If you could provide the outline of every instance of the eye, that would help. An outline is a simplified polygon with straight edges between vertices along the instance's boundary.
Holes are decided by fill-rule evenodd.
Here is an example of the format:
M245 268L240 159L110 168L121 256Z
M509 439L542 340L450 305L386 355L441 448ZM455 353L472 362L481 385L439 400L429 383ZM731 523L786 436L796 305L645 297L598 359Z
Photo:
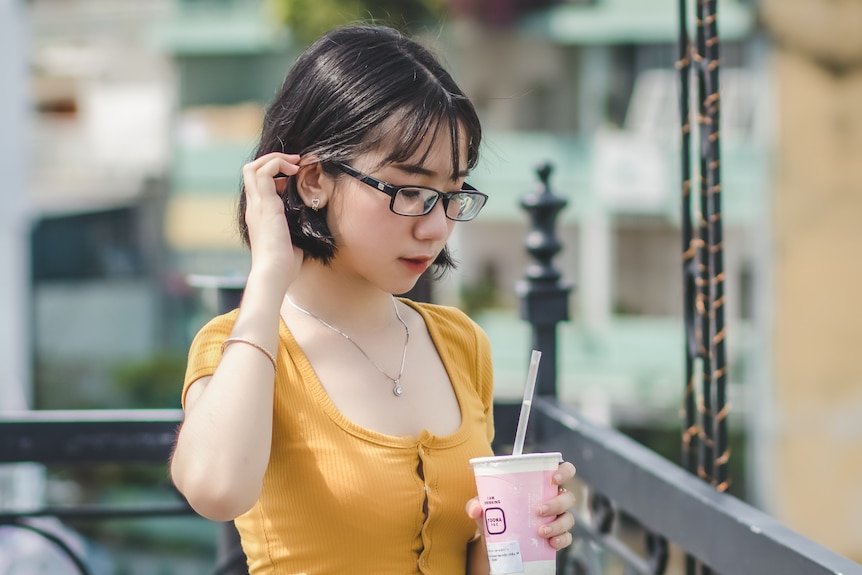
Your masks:
M399 194L405 201L412 202L420 201L422 197L422 190L415 188L402 188L399 192Z

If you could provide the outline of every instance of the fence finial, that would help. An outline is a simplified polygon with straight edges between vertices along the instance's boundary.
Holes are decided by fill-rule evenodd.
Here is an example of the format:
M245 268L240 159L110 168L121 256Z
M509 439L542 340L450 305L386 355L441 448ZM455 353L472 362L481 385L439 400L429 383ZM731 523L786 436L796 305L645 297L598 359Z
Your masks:
M571 286L561 281L561 275L552 263L552 259L563 248L555 233L555 225L558 214L569 203L565 199L555 194L549 184L554 167L546 161L535 169L541 185L537 191L523 196L521 206L527 211L530 218L530 230L526 236L525 247L534 261L528 265L525 271L525 279L516 286L521 303L521 317L532 325L532 348L542 352L543 358L537 381L537 394L545 396L556 396L557 363L556 358L556 324L569 319L568 298Z

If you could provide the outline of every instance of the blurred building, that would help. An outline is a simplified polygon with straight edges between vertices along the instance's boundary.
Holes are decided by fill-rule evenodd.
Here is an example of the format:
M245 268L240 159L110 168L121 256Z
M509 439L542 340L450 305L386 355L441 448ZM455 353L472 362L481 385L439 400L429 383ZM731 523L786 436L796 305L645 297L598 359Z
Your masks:
M495 345L500 395L520 393L527 358L529 333L517 316L514 286L528 263L523 245L528 223L517 201L537 185L534 167L545 160L554 163L553 186L570 200L559 229L566 249L557 262L566 278L577 285L575 321L563 328L562 395L571 402L588 402L607 419L632 418L675 422L682 364L681 295L679 260L678 155L674 63L676 34L673 2L654 0L653 4L616 2L537 3L533 10L505 9L504 3L456 3L459 19L423 39L443 56L478 107L488 133L481 164L470 181L492 196L481 219L456 229L452 242L461 270L434 286L437 301L466 304L489 329ZM177 76L177 108L171 143L170 193L166 203L165 235L173 269L182 274L244 275L248 262L234 229L240 166L252 152L265 104L273 94L296 52L289 33L273 25L264 2L239 1L211 3L178 0L169 19L154 29L155 41L173 61ZM750 321L756 290L756 235L765 210L767 184L764 105L768 92L752 67L762 65L751 7L727 1L726 54L726 226L732 227L727 246L728 274L739 280L729 286L730 322L740 325L733 341L734 390L747 375L741 368L755 345Z
M169 161L168 134L174 97L171 84L173 71L164 57L147 46L146 25L164 17L170 6L167 2L67 1L39 0L28 4L32 111L30 199L32 205L31 258L33 351L36 407L101 407L122 405L123 398L112 393L111 372L119 363L143 360L159 350L166 338L164 285L166 274L160 230Z
M38 110L35 149L50 151L51 167L36 170L33 189L37 215L33 236L35 363L44 408L58 402L80 406L123 401L109 392L107 364L148 356L165 347L183 349L205 318L189 305L194 290L185 282L188 275L245 275L249 260L234 231L241 166L253 151L265 103L273 96L299 48L288 30L278 24L264 0L168 0L142 5L131 2L38 0L32 4L34 93ZM570 201L558 228L565 249L556 260L565 278L576 285L572 321L561 328L561 396L610 424L674 427L682 388L682 352L676 80L673 69L676 52L675 4L670 0L605 0L601 2L494 3L455 2L457 17L449 26L422 39L444 58L479 109L487 133L481 164L470 181L492 197L480 220L457 228L452 244L461 269L433 287L435 300L466 306L487 329L494 345L499 396L519 396L529 352L529 329L518 317L514 286L529 262L523 246L528 220L517 202L538 184L534 170L541 161L553 163L552 187ZM764 377L758 360L762 339L754 314L767 254L761 251L767 205L768 86L763 75L763 45L755 32L753 8L736 0L722 2L726 255L730 328L731 394L739 420L748 398L741 382ZM75 392L60 395L46 391L72 381Z
M556 262L565 277L576 285L573 323L562 328L564 339L562 395L575 402L588 399L611 419L624 418L630 404L661 419L675 418L681 385L682 333L678 326L682 310L677 76L674 70L677 35L674 1L567 3L527 14L517 27L498 28L474 19L454 23L449 41L458 78L477 103L488 131L482 164L472 177L473 184L492 195L481 220L456 231L464 255L460 283L468 287L486 280L490 272L499 291L497 305L510 311L515 305L513 286L522 276L528 262L523 243L527 230L526 216L518 207L520 197L537 186L533 167L546 160L554 164L553 187L570 202L561 216L560 236L565 247ZM763 72L765 49L755 30L753 9L738 2L722 2L723 104L724 223L727 228L725 250L732 331L733 388L750 376L756 335L751 321L766 253L757 250L768 229L762 225L768 206L769 86ZM522 332L513 316L492 339L504 342L500 349L502 387L518 395L525 357L506 348L512 334ZM736 389L738 407L745 405L742 391Z
M442 56L477 106L487 132L481 163L470 180L492 198L479 220L457 228L451 242L460 270L433 286L435 300L465 306L488 331L493 344L498 396L519 397L529 356L529 327L518 317L515 287L529 263L524 244L528 222L518 200L538 185L534 168L545 160L553 163L552 186L569 201L558 228L565 249L555 262L575 286L573 321L561 327L560 395L600 420L616 425L676 430L683 384L683 356L677 79L673 68L677 52L676 4L671 0L606 0L599 2L453 2L455 21L420 38ZM164 231L171 269L178 275L245 275L249 261L237 238L235 209L239 187L239 168L253 151L265 103L272 97L298 49L289 31L277 26L266 2L252 0L212 2L176 0L169 17L153 28L151 39L174 65L176 97ZM768 46L756 28L755 7L737 0L722 0L724 213L730 360L730 391L735 429L751 435L755 467L767 445L757 421L747 421L748 407L769 384L768 356L765 351L766 316L758 315L768 294L768 251L770 87L765 69ZM738 479L733 491L760 502L769 476L754 471L755 482ZM187 317L189 337L206 318ZM739 474L744 454L733 460Z
M856 218L862 211L862 57L862 1L832 3L813 0L761 0L763 19L774 40L770 69L776 86L775 187L770 210L773 242L771 263L773 308L770 324L770 364L774 382L769 399L773 406L771 467L775 476L771 504L777 516L803 534L862 563L862 515L862 488L858 479L862 471L862 426L858 415L862 409L862 373L855 355L861 341L856 327L862 315L862 305L856 287L862 279L862 228Z

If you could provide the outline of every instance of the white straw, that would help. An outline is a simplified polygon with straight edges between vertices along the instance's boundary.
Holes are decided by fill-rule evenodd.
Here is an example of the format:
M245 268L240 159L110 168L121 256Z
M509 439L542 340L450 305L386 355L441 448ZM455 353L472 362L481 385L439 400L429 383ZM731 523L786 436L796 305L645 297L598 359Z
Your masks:
M515 438L513 450L513 455L521 455L523 450L527 426L532 403L537 376L539 363L541 356L541 352L537 350L533 350L532 352L528 375Z

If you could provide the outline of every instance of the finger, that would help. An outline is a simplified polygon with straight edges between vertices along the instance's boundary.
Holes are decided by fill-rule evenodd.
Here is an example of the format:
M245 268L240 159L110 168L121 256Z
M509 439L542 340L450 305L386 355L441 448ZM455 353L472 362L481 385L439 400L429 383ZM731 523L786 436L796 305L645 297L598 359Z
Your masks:
M553 476L553 482L557 485L561 485L574 477L576 473L576 469L572 463L568 462L562 462Z
M279 196L279 204L281 201L280 197L287 188L287 176L282 172L293 173L299 168L293 165L286 163L281 158L273 158L255 169L248 165L244 167L243 172L244 190L249 206L261 201L268 201L267 198Z
M550 545L555 549L558 550L565 548L571 545L573 541L573 537L571 533L567 532L560 535L553 537L549 540Z
M297 155L291 157L300 158L295 165L295 171L292 170L288 173L279 172L274 176L276 184L276 193L282 197L287 189L287 186L290 176L298 173L302 169L315 164L320 163L320 160L313 156L306 156L301 158Z
M466 505L466 511L468 516L476 522L476 530L471 542L477 540L482 536L483 528L483 524L482 520L483 510L479 502L478 498L471 498Z
M542 537L549 538L562 535L574 527L575 522L574 517L571 513L563 513L554 520L544 525L539 528L539 533Z
M287 164L299 166L301 158L299 154L290 154L278 152L272 152L263 155L253 160L246 165L255 171L265 164L274 159L279 159L284 160Z
M262 156L244 165L242 171L247 190L251 186L257 183L256 179L259 177L263 179L271 179L280 175L285 176L293 175L298 172L300 156L296 154L269 153Z
M481 506L477 498L472 498L467 502L466 507L466 511L468 516L472 519L477 520L482 517L483 511Z
M247 184L254 179L272 179L278 176L288 176L296 174L299 170L299 166L282 155L276 156L268 155L247 164L243 167L243 175L244 179Z
M543 517L556 516L566 512L576 504L576 499L573 493L563 489L557 496L545 502L538 507L538 514Z

